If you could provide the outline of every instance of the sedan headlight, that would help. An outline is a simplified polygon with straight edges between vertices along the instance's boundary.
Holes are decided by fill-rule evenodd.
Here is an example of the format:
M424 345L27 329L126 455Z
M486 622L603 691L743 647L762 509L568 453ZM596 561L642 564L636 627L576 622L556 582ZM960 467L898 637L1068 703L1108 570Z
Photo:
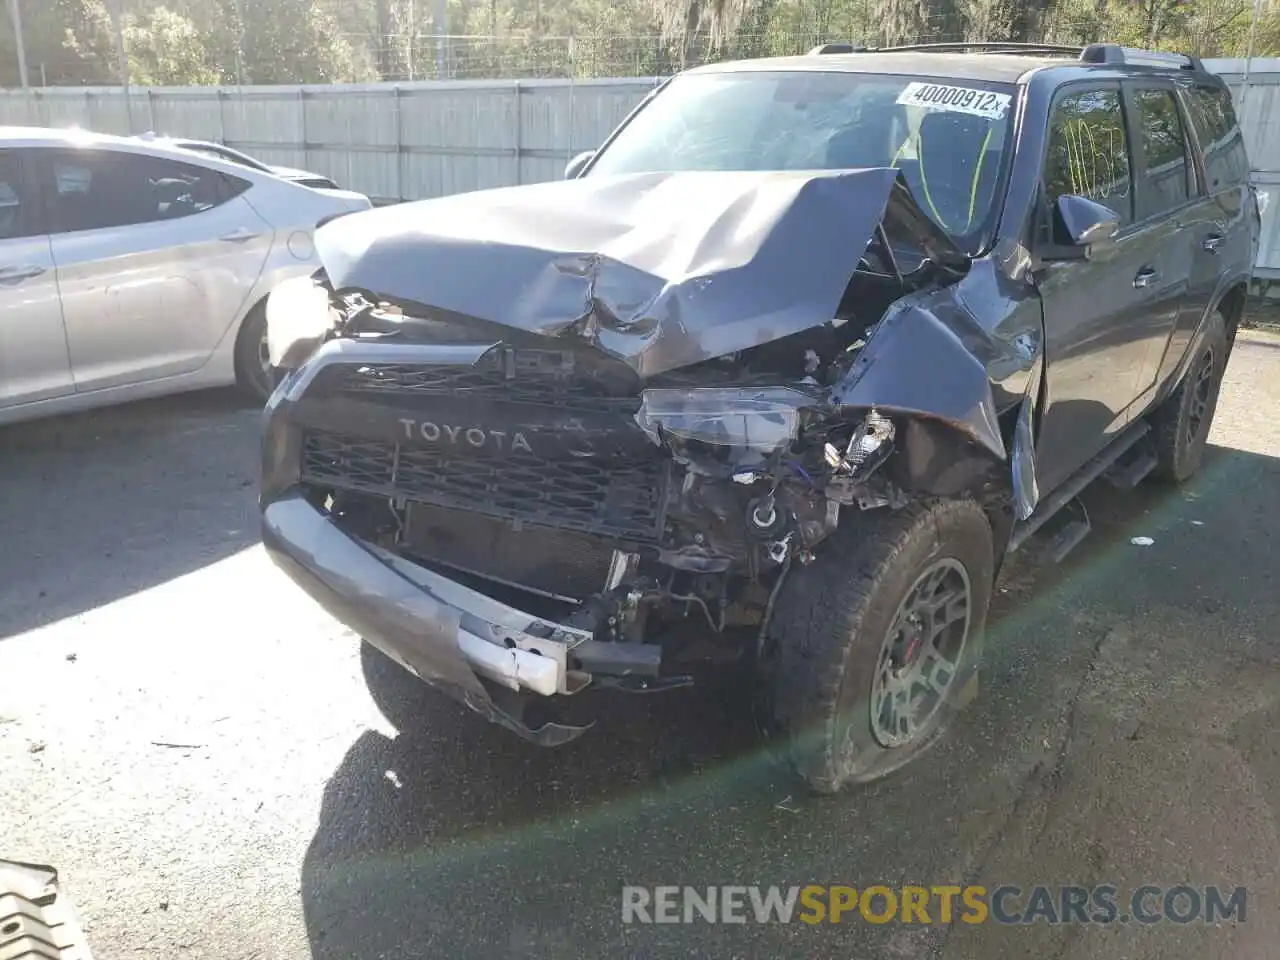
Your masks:
M274 288L268 298L266 306L267 341L270 362L275 368L293 369L302 364L322 343L334 326L327 290L310 277L300 277L284 281Z

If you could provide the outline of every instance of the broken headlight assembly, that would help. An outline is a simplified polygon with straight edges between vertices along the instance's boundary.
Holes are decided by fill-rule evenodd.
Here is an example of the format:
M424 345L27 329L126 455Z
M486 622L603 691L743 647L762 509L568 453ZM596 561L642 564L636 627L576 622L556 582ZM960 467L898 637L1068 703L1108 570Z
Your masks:
M652 441L665 447L686 468L675 517L688 523L692 535L677 538L676 553L700 555L704 546L716 554L743 556L761 552L750 568L757 571L765 559L779 565L796 555L806 562L811 548L835 530L840 505L879 506L894 502L865 481L883 464L893 449L894 424L874 410L859 413L857 420L846 421L819 385L802 383L795 386L745 386L693 388L653 388L645 391L635 421Z
M635 421L654 443L668 447L677 458L702 471L726 475L763 466L788 449L799 437L807 409L821 406L826 401L816 384L812 391L785 386L751 386L688 388L652 388L644 391Z

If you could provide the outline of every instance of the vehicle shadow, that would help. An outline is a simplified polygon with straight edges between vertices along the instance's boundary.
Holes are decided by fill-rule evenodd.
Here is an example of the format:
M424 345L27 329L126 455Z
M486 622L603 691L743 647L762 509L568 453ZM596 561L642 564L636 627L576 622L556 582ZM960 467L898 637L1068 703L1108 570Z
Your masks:
M1 427L0 440L4 510L0 512L0 542L8 547L0 554L0 639L87 611L205 566L257 543L258 410L230 390L213 390Z
M301 897L315 960L373 957L929 956L945 938L946 929L863 924L624 925L621 920L622 885L958 883L975 873L1017 812L1019 798L1058 752L1061 718L1068 715L1098 646L1098 622L1152 606L1198 608L1211 591L1222 612L1224 637L1275 588L1266 558L1280 521L1271 501L1280 485L1280 460L1212 447L1200 476L1192 486L1091 494L1087 502L1097 531L1060 567L1036 568L1029 551L1008 565L993 607L984 693L956 731L918 763L883 782L831 799L811 799L756 738L745 697L726 689L707 699L685 691L620 700L599 727L567 747L541 751L437 698L419 732L390 737L370 730L353 743L324 791L317 828L302 865ZM1201 561L1172 568L1129 540L1140 534Z

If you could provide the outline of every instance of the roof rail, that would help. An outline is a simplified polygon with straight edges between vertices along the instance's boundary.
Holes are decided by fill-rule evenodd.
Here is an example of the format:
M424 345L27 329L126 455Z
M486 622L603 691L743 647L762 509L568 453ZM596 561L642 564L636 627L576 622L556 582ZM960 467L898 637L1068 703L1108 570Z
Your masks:
M1171 67L1196 71L1204 71L1203 65L1198 58L1185 54L1154 51L1105 43L1087 45L1080 53L1081 62L1093 64L1110 64L1143 65Z
M997 54L1038 55L1072 55L1082 63L1104 65L1143 65L1169 67L1198 71L1205 70L1199 58L1185 54L1154 51L1108 43L1098 43L1081 46L1019 42L979 41L975 42L943 42L914 44L885 47L864 47L842 42L824 43L810 50L809 55L845 54L866 52L879 53L908 52L981 52Z
M850 43L838 42L820 44L809 51L809 55L822 55L847 54L861 52L867 52L868 48L861 46L856 46Z
M964 52L968 51L1019 54L1067 54L1079 56L1084 48L1077 46L1016 42L980 41L982 42L944 42L903 45L875 49L871 52Z

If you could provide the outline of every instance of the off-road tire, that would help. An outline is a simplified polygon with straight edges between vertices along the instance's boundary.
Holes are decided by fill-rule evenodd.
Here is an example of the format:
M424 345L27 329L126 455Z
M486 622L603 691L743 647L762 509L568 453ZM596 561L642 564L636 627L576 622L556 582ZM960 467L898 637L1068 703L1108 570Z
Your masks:
M1200 467L1215 412L1229 350L1225 320L1220 312L1215 312L1209 319L1205 332L1190 361L1179 386L1152 415L1155 452L1159 462L1152 475L1165 482L1181 483L1193 476ZM1206 362L1209 366L1208 397L1198 397L1205 405L1197 427L1193 422L1193 413L1197 405L1197 391Z
M263 369L260 356L260 345L266 329L265 301L253 307L244 320L238 333L234 351L234 363L237 388L250 400L264 404L274 390L275 380Z
M991 528L982 509L971 500L932 500L911 505L897 512L868 512L841 526L810 565L793 570L780 590L767 633L765 668L773 670L773 714L796 770L815 792L831 795L847 784L880 779L915 758L935 742L955 715L975 695L983 632L992 587L994 556ZM881 648L901 605L923 571L945 557L959 561L970 579L969 631L945 700L914 742L894 747L883 747L873 734L870 697Z

